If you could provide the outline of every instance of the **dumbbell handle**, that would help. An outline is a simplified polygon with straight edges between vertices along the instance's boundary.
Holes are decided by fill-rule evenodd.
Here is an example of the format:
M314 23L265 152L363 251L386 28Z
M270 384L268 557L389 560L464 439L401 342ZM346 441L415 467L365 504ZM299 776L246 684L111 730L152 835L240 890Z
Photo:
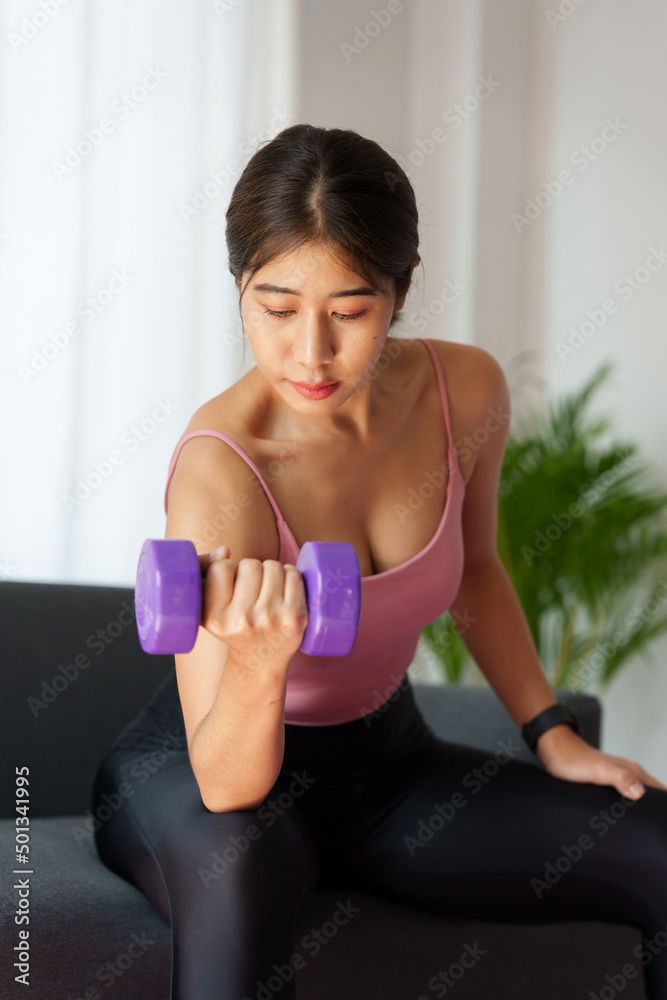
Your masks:
M139 559L135 591L135 611L140 642L144 651L155 654L188 653L193 648L201 621L203 580L196 549L190 540L149 539L144 542ZM308 605L308 622L299 651L311 655L345 656L349 654L356 640L361 612L361 577L359 563L354 546L340 542L306 542L301 548L296 565L303 577Z

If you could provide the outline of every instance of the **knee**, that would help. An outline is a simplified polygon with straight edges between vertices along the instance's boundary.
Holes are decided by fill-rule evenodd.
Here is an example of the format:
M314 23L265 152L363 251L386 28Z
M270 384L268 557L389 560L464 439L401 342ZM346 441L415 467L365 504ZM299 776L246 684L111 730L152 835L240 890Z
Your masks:
M228 889L236 885L250 887L254 881L261 881L277 857L269 849L271 838L267 838L259 825L246 813L225 815L234 817L233 822L228 820L223 824L215 824L219 828L210 832L210 836L201 844L193 864L193 870L197 884L209 891L219 886Z
M181 885L185 882L208 893L214 890L226 893L237 887L244 892L252 892L253 885L266 892L268 885L284 892L296 873L307 868L307 855L301 829L288 814L262 819L257 809L225 813L210 813L202 804L196 816L189 816L189 822L172 831L162 853L166 876L171 879L176 875Z
M641 844L641 850L655 873L667 873L667 790L647 786L644 795L635 803L640 806L635 812L636 825L634 829L635 841L639 850Z

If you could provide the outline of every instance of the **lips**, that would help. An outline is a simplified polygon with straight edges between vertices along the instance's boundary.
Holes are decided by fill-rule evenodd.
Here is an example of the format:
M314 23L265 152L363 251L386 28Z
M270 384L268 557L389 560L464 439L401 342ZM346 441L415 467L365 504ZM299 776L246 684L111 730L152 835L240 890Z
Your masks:
M340 381L324 381L317 383L290 383L295 391L305 398L312 400L322 400L327 398L336 393L340 385Z
M326 387L332 385L336 384L336 380L331 380L329 381L325 381L313 383L309 382L294 382L293 384L301 386L305 388L314 390Z

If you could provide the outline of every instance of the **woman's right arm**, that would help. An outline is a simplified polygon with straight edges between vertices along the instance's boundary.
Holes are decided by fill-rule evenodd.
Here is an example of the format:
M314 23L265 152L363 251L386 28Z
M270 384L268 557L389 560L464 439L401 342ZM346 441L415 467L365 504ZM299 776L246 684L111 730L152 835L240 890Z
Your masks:
M202 622L192 651L175 655L178 690L184 717L190 761L206 808L215 813L254 808L265 798L278 776L284 757L284 705L289 662L300 645L307 620L305 591L301 574L293 567L278 563L279 539L273 509L263 491L248 490L248 466L238 454L214 437L204 436L189 440L181 451L169 488L166 538L190 538L198 554L204 578ZM223 544L227 546L226 558L211 559L210 552Z

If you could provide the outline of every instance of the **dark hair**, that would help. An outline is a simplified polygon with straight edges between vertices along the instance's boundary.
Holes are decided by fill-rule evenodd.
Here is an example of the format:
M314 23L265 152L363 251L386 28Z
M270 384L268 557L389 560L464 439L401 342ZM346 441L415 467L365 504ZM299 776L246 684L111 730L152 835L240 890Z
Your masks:
M235 185L226 214L226 239L230 269L239 290L243 273L249 271L251 276L275 257L309 243L323 244L346 266L363 276L372 287L382 287L381 277L393 279L397 299L410 288L412 260L421 261L418 251L418 214L414 191L404 170L378 143L352 130L297 124L285 128L251 157Z

